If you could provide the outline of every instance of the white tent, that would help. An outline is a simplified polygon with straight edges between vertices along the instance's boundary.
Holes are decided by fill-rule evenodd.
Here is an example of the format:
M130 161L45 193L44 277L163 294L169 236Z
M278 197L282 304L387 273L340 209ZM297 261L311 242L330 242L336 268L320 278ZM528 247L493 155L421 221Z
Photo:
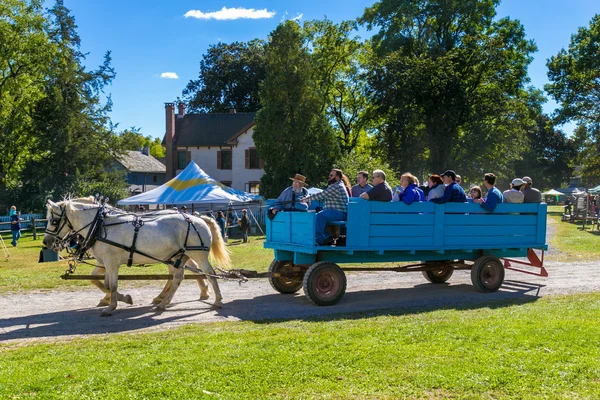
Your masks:
M556 190L552 189L551 190L541 193L542 195L557 196L564 196L565 194Z
M181 173L171 180L159 187L150 191L118 201L119 205L175 204L195 204L204 203L227 204L236 202L241 203L260 200L260 196L233 189L222 184L216 181L204 172L193 160Z

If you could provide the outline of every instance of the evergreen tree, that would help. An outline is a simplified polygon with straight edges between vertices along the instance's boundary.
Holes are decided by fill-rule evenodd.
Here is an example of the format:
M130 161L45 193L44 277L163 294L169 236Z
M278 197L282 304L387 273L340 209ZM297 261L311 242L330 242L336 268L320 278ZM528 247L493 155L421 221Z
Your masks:
M280 24L269 36L269 42L266 48L266 76L260 92L261 110L257 113L255 130L253 136L258 152L265 161L265 173L261 179L261 194L270 197L277 197L282 189L290 185L289 178L298 173L305 175L310 185L324 184L328 173L339 153L339 147L335 135L324 112L314 78L314 69L306 44L306 35L296 21L287 21Z

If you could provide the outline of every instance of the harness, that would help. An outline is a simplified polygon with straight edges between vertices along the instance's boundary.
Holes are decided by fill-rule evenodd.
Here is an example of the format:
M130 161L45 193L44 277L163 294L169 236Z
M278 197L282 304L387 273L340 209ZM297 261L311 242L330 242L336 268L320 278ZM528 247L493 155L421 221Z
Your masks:
M66 214L66 207L60 206L61 213L57 216L51 210L51 217L49 226L56 227L53 229L46 229L46 233L56 238L63 243L78 235L87 228L90 227L85 238L80 244L76 250L74 256L75 262L82 262L85 254L97 241L101 242L120 248L129 252L129 256L127 266L131 267L133 263L133 258L134 254L138 254L164 264L172 265L176 268L180 268L182 259L187 251L210 251L209 247L205 245L198 230L189 216L180 213L188 224L185 240L183 246L173 254L165 260L160 259L139 250L136 247L139 232L146 222L157 220L167 215L152 214L142 217L135 214L121 213L115 217L119 217L133 215L133 220L129 221L120 221L111 223L107 223L106 219L111 216L110 211L106 209L104 202L101 202L95 217L92 221L80 229L76 231L69 220ZM134 233L131 246L127 246L113 241L107 238L107 227L129 224L130 222L134 228ZM189 235L192 227L200 242L200 246L188 246ZM58 234L66 225L70 228L70 233L61 239ZM172 260L178 256L177 260ZM74 269L74 265L70 270Z

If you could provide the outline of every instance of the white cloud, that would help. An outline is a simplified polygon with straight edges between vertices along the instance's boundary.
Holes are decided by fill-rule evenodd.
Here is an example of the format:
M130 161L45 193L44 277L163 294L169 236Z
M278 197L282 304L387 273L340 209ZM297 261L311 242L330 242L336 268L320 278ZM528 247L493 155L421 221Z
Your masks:
M296 17L292 18L291 19L291 20L298 21L301 19L302 19L303 15L303 13L299 13Z
M207 20L211 19L222 20L233 20L245 18L246 19L259 19L272 18L276 13L273 11L268 11L266 8L261 10L241 8L243 7L235 8L231 8L223 7L220 11L212 12L207 12L205 13L199 10L191 10L185 13L186 18L190 17L194 18Z
M172 72L165 72L161 73L160 77L164 79L179 79L178 75L176 73Z

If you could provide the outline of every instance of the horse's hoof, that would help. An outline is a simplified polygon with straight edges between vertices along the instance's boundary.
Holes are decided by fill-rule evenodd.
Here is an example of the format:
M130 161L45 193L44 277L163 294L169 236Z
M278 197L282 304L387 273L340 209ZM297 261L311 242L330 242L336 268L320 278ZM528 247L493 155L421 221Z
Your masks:
M110 301L108 300L101 300L97 305L96 307L107 307L109 305Z
M132 305L133 305L132 297L130 295L126 295L125 298L124 302L127 304Z
M157 297L153 299L151 304L156 305L160 304L162 302L162 298Z
M104 310L103 312L102 310L101 317L107 317L112 315L112 312L110 311Z
M159 304L156 308L156 311L161 312L165 311L166 309L166 305Z
M220 309L222 307L222 303L220 302L216 303L214 303L211 308L212 309Z
M209 299L209 294L204 294L200 295L200 296L199 300L205 300Z

